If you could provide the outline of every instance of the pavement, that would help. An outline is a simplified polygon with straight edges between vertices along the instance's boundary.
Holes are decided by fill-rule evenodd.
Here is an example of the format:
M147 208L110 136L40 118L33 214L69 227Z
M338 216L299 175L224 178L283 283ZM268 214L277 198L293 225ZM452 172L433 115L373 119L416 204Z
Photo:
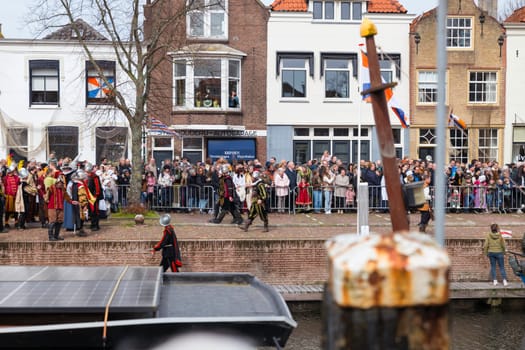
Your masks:
M232 217L227 215L221 224L214 224L207 222L212 216L195 211L190 213L173 212L170 214L179 240L242 239L258 239L281 240L306 239L327 239L339 234L350 233L357 233L357 213L333 214L329 215L309 213L285 214L273 213L269 214L269 224L270 232L263 232L263 225L259 218L255 219L248 232L239 229L237 225L231 224ZM484 238L489 229L491 223L499 223L501 230L512 231L513 237L521 239L525 231L525 214L519 213L500 214L496 213L446 213L444 222L446 238ZM140 240L157 241L161 236L162 230L157 217L146 219L144 224L136 225L133 219L110 217L101 221L101 231L90 232L88 223L85 230L88 233L86 237L78 237L72 232L68 232L62 229L61 234L67 241L128 240ZM48 241L47 229L41 227L40 223L29 223L26 230L19 230L12 228L6 233L0 233L0 242L25 241ZM377 233L388 233L392 231L391 221L389 213L382 213L370 212L368 219L370 232ZM409 214L410 229L416 231L420 216L419 212ZM427 234L434 234L436 223L431 221L427 229ZM247 214L242 214L245 219Z

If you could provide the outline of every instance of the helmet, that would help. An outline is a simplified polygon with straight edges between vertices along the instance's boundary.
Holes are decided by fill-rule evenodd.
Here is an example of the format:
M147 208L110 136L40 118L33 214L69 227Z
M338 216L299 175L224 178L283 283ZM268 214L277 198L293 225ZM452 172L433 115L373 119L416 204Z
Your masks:
M221 170L223 174L226 174L230 172L230 168L228 164L224 164L221 166Z
M252 173L253 178L258 179L260 176L260 172L256 170Z
M84 170L88 172L91 172L93 168L93 166L90 162L86 162L84 166Z
M171 216L168 214L164 214L160 217L159 222L161 226L167 226L169 225L171 220Z
M7 170L9 172L13 172L16 168L17 167L13 164L11 164Z
M19 177L23 179L27 178L29 174L26 168L21 168L19 171Z
M85 171L81 170L77 170L77 174L76 174L78 178L78 179L83 180L87 179L87 173Z

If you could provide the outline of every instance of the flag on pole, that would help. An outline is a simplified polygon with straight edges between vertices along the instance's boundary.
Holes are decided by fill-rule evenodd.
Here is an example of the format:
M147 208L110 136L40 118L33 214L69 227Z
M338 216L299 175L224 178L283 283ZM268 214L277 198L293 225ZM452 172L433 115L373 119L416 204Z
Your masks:
M385 95L388 105L399 120L403 128L408 128L410 124L408 115L403 111L394 95L393 88L389 88L385 90ZM361 49L361 61L360 72L362 91L364 91L370 88L370 81L368 59L367 54ZM364 101L370 103L371 101L370 95L364 95L363 98ZM383 83L386 82L382 79Z
M450 113L449 116L449 121L448 126L450 127L454 127L464 132L468 129L467 128L465 121L456 115L455 115L452 113Z
M169 128L168 126L158 119L154 117L150 117L150 122L151 122L149 131L152 132L158 132L167 134L175 136L179 136L179 134L175 131Z

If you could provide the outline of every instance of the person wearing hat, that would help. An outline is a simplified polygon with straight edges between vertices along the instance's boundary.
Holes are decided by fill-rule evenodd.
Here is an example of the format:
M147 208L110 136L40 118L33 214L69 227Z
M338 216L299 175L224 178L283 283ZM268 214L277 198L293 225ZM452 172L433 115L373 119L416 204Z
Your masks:
M93 197L93 204L89 206L90 228L92 231L96 231L100 230L99 222L100 218L99 206L101 200L104 200L104 198L101 179L100 178L101 172L94 166L90 163L85 164L85 170L88 174L87 185L89 190Z
M245 224L239 227L246 232L248 231L248 227L251 225L256 216L260 217L264 224L263 232L269 232L268 223L268 215L265 204L267 197L266 184L262 181L259 170L255 170L252 174L253 181L252 186L252 193L251 204L247 220L243 223Z
M174 228L170 223L172 217L168 214L163 214L159 220L160 225L164 227L162 239L153 247L151 254L154 255L156 251L162 250L162 259L159 265L163 267L163 272L165 272L170 268L172 272L179 272L179 268L182 267L181 254Z
M49 222L48 227L48 235L49 241L54 241L63 240L64 238L60 236L60 231L64 218L64 201L74 205L78 204L78 202L72 200L65 190L65 186L64 184L65 180L63 176L59 176L54 183L47 190L44 199L47 204Z
M28 216L30 208L30 191L27 190L32 186L28 183L28 179L31 175L29 171L25 168L21 168L19 171L19 178L20 180L15 199L15 210L18 217L18 221L16 225L17 229L24 230L28 227L25 226L27 219L31 218Z

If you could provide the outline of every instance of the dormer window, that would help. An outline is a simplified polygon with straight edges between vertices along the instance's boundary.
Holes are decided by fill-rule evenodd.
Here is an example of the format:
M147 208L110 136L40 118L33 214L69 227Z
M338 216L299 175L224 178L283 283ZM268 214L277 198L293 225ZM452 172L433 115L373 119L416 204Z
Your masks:
M190 38L200 38L223 39L227 39L227 0L191 0L189 3L190 8L187 17L187 36Z
M313 19L317 21L360 21L362 18L362 14L364 9L363 2L359 1L344 1L322 0L313 1L313 6L312 10L313 14Z

